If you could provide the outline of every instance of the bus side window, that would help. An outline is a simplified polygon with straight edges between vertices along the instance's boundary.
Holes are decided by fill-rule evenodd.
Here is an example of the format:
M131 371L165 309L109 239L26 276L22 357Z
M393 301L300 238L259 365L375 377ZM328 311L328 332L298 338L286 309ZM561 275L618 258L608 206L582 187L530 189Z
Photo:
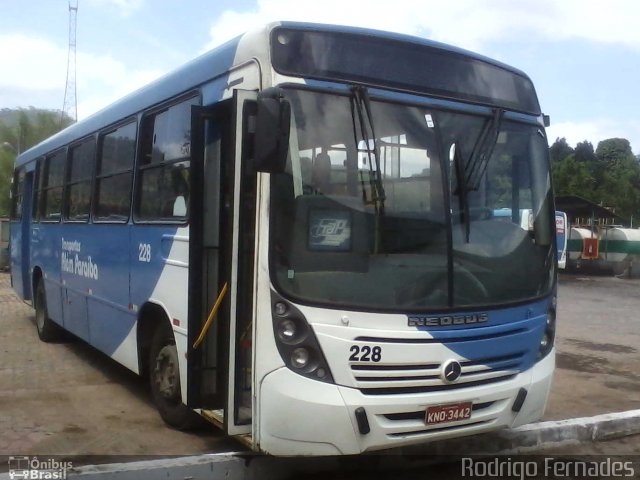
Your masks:
M136 220L143 221L183 221L187 219L190 188L190 166L191 148L190 141L191 119L191 106L199 104L199 99L195 97L171 106L159 112L146 116L142 123L142 149L138 169Z
M32 209L32 222L39 222L40 218L41 206L42 173L44 162L44 160L40 157L36 162L35 176L34 185L33 200Z
M12 190L11 212L10 216L12 220L20 220L22 217L22 207L24 186L25 172L25 168L15 169Z
M95 155L95 139L91 138L70 149L69 162L67 172L64 208L64 220L88 222L90 209L91 189L91 183L94 169Z
M126 223L129 217L131 197L131 188L136 136L136 122L130 122L102 136L100 143L96 178L96 187L93 218L98 221L106 222Z
M66 149L62 149L50 156L46 157L42 178L40 196L41 194L41 220L44 221L58 222L60 220L62 211L62 196L64 173L64 169L67 153Z

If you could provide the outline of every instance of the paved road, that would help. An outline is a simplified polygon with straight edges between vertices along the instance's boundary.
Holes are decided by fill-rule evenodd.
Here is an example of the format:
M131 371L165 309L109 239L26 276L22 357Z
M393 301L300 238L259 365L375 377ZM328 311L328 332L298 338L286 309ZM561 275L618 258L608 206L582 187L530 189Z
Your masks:
M593 415L640 408L640 280L619 279L614 277L567 275L560 276L558 301L559 307L557 333L557 368L545 419L551 420Z
M173 455L240 450L240 446L213 429L195 434L187 434L171 430L163 424L150 401L146 385L130 372L81 342L58 344L43 344L37 339L31 307L19 302L9 287L9 275L0 273L0 440L0 455L158 455ZM559 286L558 368L546 418L559 419L640 408L640 374L638 368L640 356L640 280L621 280L616 278L563 276ZM622 446L635 445L637 438L617 443ZM585 454L592 447L584 446Z

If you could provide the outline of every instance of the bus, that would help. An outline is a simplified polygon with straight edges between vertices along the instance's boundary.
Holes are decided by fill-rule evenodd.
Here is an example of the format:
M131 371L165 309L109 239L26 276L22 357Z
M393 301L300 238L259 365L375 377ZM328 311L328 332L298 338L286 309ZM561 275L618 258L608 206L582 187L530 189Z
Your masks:
M285 22L271 24L234 39L21 154L15 164L11 224L12 283L19 297L34 304L38 336L50 342L66 330L150 381L151 394L164 422L182 430L204 417L255 450L279 456L356 454L518 426L539 419L545 408L555 364L556 261L554 207L544 117L531 80L519 70L457 48L411 36L347 27ZM532 211L532 229L522 228L518 218L495 219L494 210Z
M568 218L566 213L561 211L555 211L556 219L556 241L557 245L558 267L560 269L566 269L567 257L567 248L568 238L570 231L570 226L568 222Z

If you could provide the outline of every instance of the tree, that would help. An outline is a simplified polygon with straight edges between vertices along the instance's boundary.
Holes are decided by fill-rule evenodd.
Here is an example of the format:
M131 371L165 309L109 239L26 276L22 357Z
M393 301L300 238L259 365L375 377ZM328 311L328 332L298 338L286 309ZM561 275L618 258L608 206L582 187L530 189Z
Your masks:
M584 163L588 165L598 160L595 153L594 148L591 142L584 140L583 142L579 142L576 146L574 151L575 153L575 159L577 162Z
M0 146L0 217L5 217L9 215L10 207L10 190L13 167L15 156L14 152Z
M9 215L10 203L9 195L14 161L17 155L73 123L72 119L66 116L60 117L60 112L32 108L13 110L5 109L1 110L0 131L0 217Z
M600 173L600 178L596 195L601 204L615 208L618 215L628 219L632 216L637 217L640 210L640 167L632 151L628 140L620 138L611 138L600 142L596 150L597 162Z
M627 139L619 138L612 138L599 142L599 143L595 153L599 161L610 167L616 163L626 159L631 159L635 158L631 149L630 143Z
M585 163L576 161L575 154L570 154L561 161L555 162L552 166L552 173L555 193L561 195L576 195L593 200L594 198L594 180L586 164Z
M554 164L563 160L570 155L574 153L574 150L567 144L566 138L562 137L563 138L557 138L555 142L550 146L549 151L550 155L552 164Z
M552 161L552 171L555 194L578 195L604 206L613 208L617 215L628 220L632 217L636 218L640 217L640 158L634 155L628 140L621 138L612 138L601 141L595 150L589 141L578 142L574 150L568 145L565 138L558 138L550 148L550 154Z

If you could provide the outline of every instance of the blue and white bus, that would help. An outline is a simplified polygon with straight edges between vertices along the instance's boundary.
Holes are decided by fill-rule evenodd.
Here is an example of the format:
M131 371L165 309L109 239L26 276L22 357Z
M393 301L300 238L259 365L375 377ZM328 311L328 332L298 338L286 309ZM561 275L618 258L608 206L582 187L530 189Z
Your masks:
M16 161L11 230L12 282L19 296L34 303L38 336L50 342L64 329L150 380L152 396L166 424L186 429L198 413L257 450L276 455L354 454L522 425L542 417L554 369L556 262L554 217L545 123L532 82L524 73L479 55L419 38L361 29L296 23L276 23L236 38L20 155ZM493 217L494 210L532 211L532 229L522 228L516 214L510 221Z

